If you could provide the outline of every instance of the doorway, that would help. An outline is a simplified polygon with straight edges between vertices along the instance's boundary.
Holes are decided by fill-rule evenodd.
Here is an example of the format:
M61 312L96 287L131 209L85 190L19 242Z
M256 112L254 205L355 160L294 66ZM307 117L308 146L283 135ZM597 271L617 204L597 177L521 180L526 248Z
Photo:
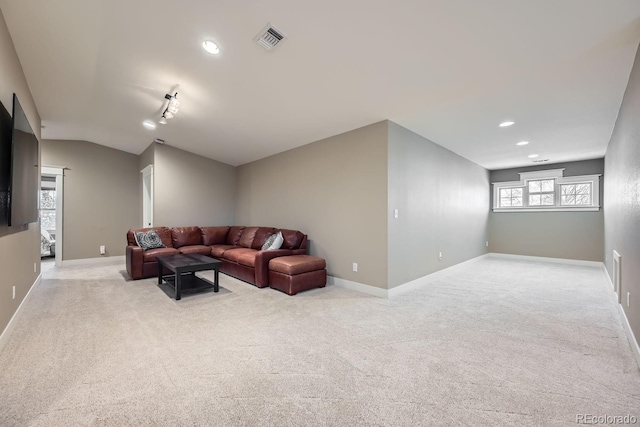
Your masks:
M40 202L41 247L41 259L50 258L55 259L55 266L62 266L63 241L63 168L57 167L49 167L43 166L41 171Z
M615 291L617 295L618 304L622 304L622 292L621 285L622 287L621 270L621 257L619 253L614 250L613 253L613 282Z
M153 227L153 165L148 165L141 171L142 177L142 188L143 210L143 228L149 227Z

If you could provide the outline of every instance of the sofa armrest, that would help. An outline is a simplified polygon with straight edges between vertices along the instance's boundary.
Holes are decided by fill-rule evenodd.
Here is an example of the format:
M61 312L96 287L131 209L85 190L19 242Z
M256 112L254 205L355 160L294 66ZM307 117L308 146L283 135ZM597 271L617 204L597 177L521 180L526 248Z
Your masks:
M126 266L128 274L130 275L132 279L137 280L143 278L143 250L138 246L132 246L130 245L126 247Z
M257 252L255 262L255 272L256 286L263 287L267 286L269 283L269 260L279 257L293 255L293 250L287 249L278 249L276 250L266 250Z

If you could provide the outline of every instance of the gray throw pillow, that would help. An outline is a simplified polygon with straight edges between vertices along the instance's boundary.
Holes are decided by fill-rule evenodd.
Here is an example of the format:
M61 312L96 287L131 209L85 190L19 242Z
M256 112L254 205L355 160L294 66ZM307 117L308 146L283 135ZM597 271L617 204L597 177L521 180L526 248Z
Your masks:
M279 230L279 232L270 236L262 247L262 250L273 250L280 249L284 243L284 239L282 234Z
M272 235L268 237L264 244L262 245L261 250L268 250L275 240L277 236L277 234L272 234Z
M146 233L144 232L134 232L136 243L145 251L150 249L161 248L166 248L161 239L155 230L151 230Z

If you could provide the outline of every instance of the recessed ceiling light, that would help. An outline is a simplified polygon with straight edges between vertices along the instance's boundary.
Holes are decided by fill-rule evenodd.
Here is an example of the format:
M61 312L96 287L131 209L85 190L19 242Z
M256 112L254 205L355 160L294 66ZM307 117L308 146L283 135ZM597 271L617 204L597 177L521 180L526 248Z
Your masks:
M540 155L536 154L532 154L527 157L531 158L536 158Z
M507 127L511 126L516 123L513 121L504 121L499 124L499 127Z
M152 130L156 128L156 124L152 121L150 120L146 120L143 122L143 126L148 129Z
M212 54L217 54L221 51L220 50L217 44L212 41L208 40L204 41L202 45L204 49L208 52Z
M521 141L517 143L516 144L516 145L521 146L523 146L529 144L529 141Z

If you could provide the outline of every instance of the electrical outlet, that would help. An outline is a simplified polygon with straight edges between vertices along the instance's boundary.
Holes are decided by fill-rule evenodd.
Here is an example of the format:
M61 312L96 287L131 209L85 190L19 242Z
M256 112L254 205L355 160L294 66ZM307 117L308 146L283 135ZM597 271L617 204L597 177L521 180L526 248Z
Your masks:
M103 255L105 254L105 245L101 245L99 251L100 249L100 254Z
M439 252L438 257L439 260L442 260L443 257L442 252Z
M12 289L12 299L15 299L15 286L13 286Z
M396 218L396 220L399 216L399 214L398 209L394 209L394 218Z
M487 240L486 242L486 247L490 246L489 245L489 243Z
M358 265L357 263L353 263L352 270L353 268L353 272L358 272Z
M630 292L627 292L627 307L630 307Z
M37 266L35 262L33 264L33 270L35 274L37 271Z

